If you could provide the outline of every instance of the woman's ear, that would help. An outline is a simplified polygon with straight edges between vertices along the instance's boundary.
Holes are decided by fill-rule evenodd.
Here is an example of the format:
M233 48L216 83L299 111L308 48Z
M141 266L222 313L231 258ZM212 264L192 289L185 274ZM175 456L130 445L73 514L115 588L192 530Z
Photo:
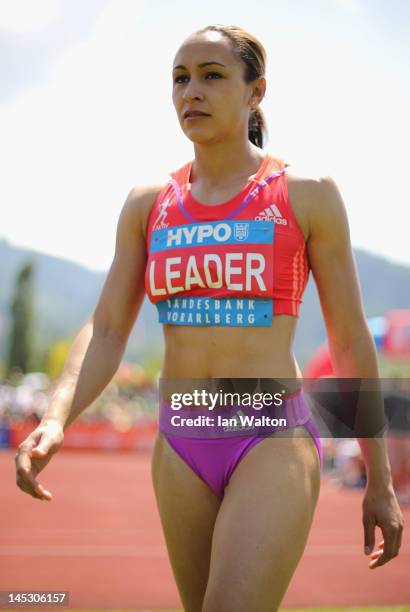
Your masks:
M263 100L266 90L266 81L265 77L259 77L256 84L254 88L253 97L254 101L255 99L256 104L258 104Z

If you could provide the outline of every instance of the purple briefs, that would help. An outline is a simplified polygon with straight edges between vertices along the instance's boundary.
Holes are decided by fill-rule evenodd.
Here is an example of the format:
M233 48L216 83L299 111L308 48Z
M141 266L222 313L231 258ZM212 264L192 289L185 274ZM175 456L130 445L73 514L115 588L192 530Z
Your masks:
M173 449L215 493L218 497L223 498L225 489L233 472L240 461L251 448L276 431L296 427L302 425L310 434L317 448L321 471L323 467L323 457L318 428L302 390L283 397L281 406L266 406L256 409L251 406L232 406L216 407L212 410L207 407L184 407L180 409L173 408L170 402L160 399L159 430Z

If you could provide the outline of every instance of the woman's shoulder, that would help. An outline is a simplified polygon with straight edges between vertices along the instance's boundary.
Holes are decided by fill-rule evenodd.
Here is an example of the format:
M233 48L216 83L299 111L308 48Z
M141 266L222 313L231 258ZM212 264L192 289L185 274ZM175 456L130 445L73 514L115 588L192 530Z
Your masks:
M330 212L332 207L330 200L334 202L337 189L335 182L329 174L319 172L307 164L293 163L289 163L289 160L284 159L286 182L288 195L297 219L300 225L304 230L305 237L311 235L313 227L316 225L316 219L326 217L329 215L323 215L325 208L330 214L331 221L335 214Z
M309 203L313 206L326 197L328 193L338 189L334 180L327 172L320 172L307 165L289 163L285 161L286 171L286 179L288 188L298 200L302 200L307 206Z
M129 192L124 206L128 211L129 217L135 220L141 227L144 238L146 239L146 232L149 216L158 197L167 185L167 181L166 178L155 183L134 185Z
M294 167L289 165L286 169L286 177L289 196L290 200L298 206L302 208L307 218L310 229L316 224L325 225L329 228L335 226L335 223L347 224L347 216L346 207L337 184L333 177L329 174L325 172L321 173L304 168L298 165Z
M323 175L315 169L306 164L304 165L299 162L294 163L284 160L286 172L287 182L308 189L314 189L323 180Z
M129 200L135 208L140 210L147 206L152 205L155 200L160 193L167 185L167 180L164 181L160 181L150 184L141 185L141 184L134 185L131 189L128 195L127 200Z

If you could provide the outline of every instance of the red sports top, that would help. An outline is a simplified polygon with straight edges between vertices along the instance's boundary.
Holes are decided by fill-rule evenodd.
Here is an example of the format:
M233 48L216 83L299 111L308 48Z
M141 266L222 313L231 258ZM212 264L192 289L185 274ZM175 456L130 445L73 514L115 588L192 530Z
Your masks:
M267 154L256 175L239 194L224 203L216 205L203 205L191 195L190 177L193 160L169 175L172 177L156 198L148 218L147 241L148 258L145 276L145 286L148 297L157 307L161 323L188 325L270 326L274 315L286 314L298 317L303 293L308 280L310 268L307 256L305 240L294 214L288 196L284 161Z

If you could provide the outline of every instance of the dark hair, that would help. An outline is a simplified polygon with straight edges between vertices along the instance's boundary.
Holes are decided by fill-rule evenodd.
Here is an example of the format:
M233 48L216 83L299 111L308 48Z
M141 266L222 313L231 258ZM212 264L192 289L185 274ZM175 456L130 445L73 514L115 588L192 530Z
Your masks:
M266 60L266 52L262 44L252 35L239 26L227 26L220 24L213 24L205 27L195 32L196 35L208 31L214 31L219 32L224 35L230 40L233 50L244 63L246 67L244 77L246 84L265 74ZM250 141L258 147L263 148L264 138L267 132L264 116L259 107L250 112L248 127L248 136Z

